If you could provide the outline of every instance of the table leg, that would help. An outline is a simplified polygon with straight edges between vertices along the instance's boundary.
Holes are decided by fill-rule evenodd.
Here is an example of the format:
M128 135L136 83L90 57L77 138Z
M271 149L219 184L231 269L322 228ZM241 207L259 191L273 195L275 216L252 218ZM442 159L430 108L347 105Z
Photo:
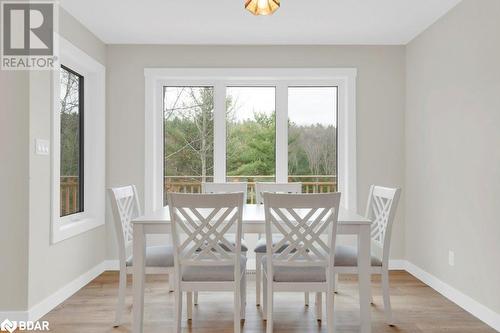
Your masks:
M145 238L143 226L139 224L134 224L133 229L133 306L133 333L141 333L143 329L144 296L145 262L144 258L145 256Z
M371 292L371 267L370 256L371 258L370 249L370 225L363 225L358 228L360 228L358 236L358 262L359 282L360 316L360 331L363 333L371 333L371 310L370 306Z

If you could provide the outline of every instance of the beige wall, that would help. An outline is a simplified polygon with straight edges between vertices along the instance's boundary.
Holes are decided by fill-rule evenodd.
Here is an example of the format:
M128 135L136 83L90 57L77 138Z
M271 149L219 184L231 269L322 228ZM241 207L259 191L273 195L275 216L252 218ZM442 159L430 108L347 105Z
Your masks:
M28 158L29 134L28 130L29 116L29 77L28 72L18 71L6 71L0 70L0 210L1 214L0 227L0 311L16 311L25 310L27 306L28 256L28 197L29 193L28 174Z
M32 307L67 284L103 261L105 257L105 227L100 227L55 244L50 244L51 234L51 206L50 202L51 180L51 161L49 156L41 156L33 154L35 138L51 139L51 80L52 74L47 71L32 71L30 75L30 113L29 132L30 136L29 147L30 200L29 245L29 289L28 308ZM100 62L105 63L106 46L78 22L63 10L60 10L60 34L66 39Z
M144 190L144 68L149 67L354 67L358 69L357 86L357 147L359 208L363 211L369 185L375 183L393 186L404 186L404 118L405 96L405 46L158 46L136 45L108 45L107 62L107 162L107 187L135 183L142 195ZM392 258L400 259L404 258L403 205L401 205L394 233ZM113 228L108 222L108 259L116 259L116 248Z
M500 314L500 295L498 289L500 282L500 217L498 208L500 199L500 0L465 0L407 46L406 173L406 256L409 261ZM448 266L448 250L455 251L455 267Z

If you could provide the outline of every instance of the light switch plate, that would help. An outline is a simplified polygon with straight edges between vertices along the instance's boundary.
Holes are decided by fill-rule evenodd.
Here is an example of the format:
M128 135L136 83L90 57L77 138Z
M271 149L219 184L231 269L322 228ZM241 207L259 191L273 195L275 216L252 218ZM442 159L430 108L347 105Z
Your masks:
M40 139L36 139L35 144L35 153L38 155L49 155L50 151L50 141L48 140Z

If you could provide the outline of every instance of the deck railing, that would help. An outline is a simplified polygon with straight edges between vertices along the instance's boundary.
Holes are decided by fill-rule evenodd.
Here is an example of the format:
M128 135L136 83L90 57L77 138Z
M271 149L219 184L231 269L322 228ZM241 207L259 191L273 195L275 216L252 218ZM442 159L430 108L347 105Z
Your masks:
M61 176L60 181L60 212L61 216L67 215L76 212L78 207L79 183L79 176Z
M288 182L302 182L302 193L320 193L335 192L337 189L337 176L308 175L292 175L288 177ZM203 181L202 177L196 176L166 176L164 179L164 192L200 193L201 193L201 184ZM275 176L228 176L226 178L228 182L248 182L247 197L247 201L252 204L255 203L255 182L275 182ZM204 181L209 182L213 182L213 177L206 177Z
M302 182L302 193L322 193L333 192L337 190L337 180L336 176L307 175L294 175L288 177L288 182ZM77 210L78 201L79 185L77 176L62 176L60 181L61 187L60 193L61 211L61 215L66 215ZM201 189L202 177L196 176L168 176L164 178L164 191L169 192L196 193L201 193ZM275 176L227 176L227 182L248 182L247 199L249 203L255 203L255 182L271 182L275 181ZM213 177L206 177L204 181L213 182Z

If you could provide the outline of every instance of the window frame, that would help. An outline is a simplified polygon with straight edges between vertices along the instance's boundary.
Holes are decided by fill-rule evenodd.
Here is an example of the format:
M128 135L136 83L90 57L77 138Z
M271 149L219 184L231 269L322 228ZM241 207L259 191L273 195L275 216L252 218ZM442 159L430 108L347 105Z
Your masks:
M357 210L356 191L356 80L357 70L353 68L184 68L144 68L145 80L145 211L151 212L162 207L163 201L162 175L163 129L163 86L214 86L214 182L226 182L226 134L225 109L226 87L237 86L276 86L276 102L276 182L288 182L288 87L307 87L336 86L338 95L337 162L338 189L342 194L342 204L346 209Z
M56 243L103 225L105 221L105 96L105 67L80 49L59 35L59 53L52 72L52 81L51 158L51 217L51 244ZM83 96L82 100L85 107L84 116L81 120L83 127L83 134L80 142L81 148L80 152L85 157L81 161L82 173L87 181L83 180L81 188L83 192L82 199L84 203L83 210L77 213L60 216L60 97L60 71L61 65L84 77L84 85L81 92Z
M79 209L77 212L71 213L64 215L60 215L60 217L63 217L84 212L85 210L85 202L84 198L85 194L84 187L85 182L84 179L85 170L84 165L85 165L84 161L85 153L84 154L85 146L85 115L84 117L85 109L85 77L81 74L61 63L60 68L78 77L78 103L79 125L79 159L78 174L79 182L78 197Z

